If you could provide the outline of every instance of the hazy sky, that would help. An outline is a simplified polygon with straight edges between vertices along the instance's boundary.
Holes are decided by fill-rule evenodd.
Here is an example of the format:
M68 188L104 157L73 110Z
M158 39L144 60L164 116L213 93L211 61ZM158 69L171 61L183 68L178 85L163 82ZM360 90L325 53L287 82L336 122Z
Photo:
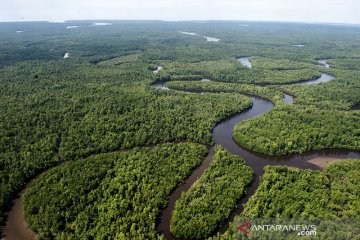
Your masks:
M251 20L325 22L352 23L360 23L360 0L246 0L139 0L0 0L0 21L39 20L61 21L65 20L92 19L149 19L172 20Z

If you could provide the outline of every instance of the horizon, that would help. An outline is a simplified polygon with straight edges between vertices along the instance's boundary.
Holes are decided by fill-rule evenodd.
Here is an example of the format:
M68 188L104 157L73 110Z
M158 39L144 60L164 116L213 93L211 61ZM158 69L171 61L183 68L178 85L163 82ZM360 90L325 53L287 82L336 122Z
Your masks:
M360 16L357 11L360 7L360 2L355 0L344 1L338 0L263 0L243 1L245 0L212 0L208 1L202 0L156 0L152 1L138 0L127 1L103 0L101 3L96 0L79 0L75 2L68 0L64 0L60 2L55 0L34 0L30 3L25 0L13 0L0 3L0 22L14 22L45 21L56 22L68 20L143 20L186 21L243 21L288 22L304 22L352 24L360 24Z
M49 23L55 23L53 24L59 23L59 24L88 21L91 22L111 22L132 21L137 22L135 21L139 21L169 22L236 22L269 23L283 23L304 24L308 24L331 25L360 25L360 23L336 22L329 22L303 21L269 20L245 20L241 19L237 20L229 19L230 20L220 19L203 19L201 20L195 19L173 20L163 19L68 19L64 20L7 20L9 21L4 20L0 20L0 23L33 23L31 22L38 23L42 22Z

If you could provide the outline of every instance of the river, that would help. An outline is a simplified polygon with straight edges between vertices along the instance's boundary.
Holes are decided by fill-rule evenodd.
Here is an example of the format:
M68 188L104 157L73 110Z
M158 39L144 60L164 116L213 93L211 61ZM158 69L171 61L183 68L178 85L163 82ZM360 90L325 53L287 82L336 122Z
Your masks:
M223 232L228 228L228 224L232 221L235 216L242 212L243 206L247 201L255 192L259 184L259 178L263 172L263 167L269 165L285 165L298 168L319 170L328 162L335 161L341 159L356 158L360 158L360 152L356 151L337 149L328 149L284 156L272 157L246 150L237 144L232 137L232 133L235 126L240 122L247 119L253 118L270 110L275 106L271 101L260 97L252 96L251 97L253 103L251 107L222 121L215 126L212 133L215 144L220 145L225 148L230 152L241 156L255 172L255 178L251 185L248 187L246 196L242 198L235 209L231 214L228 219L218 231ZM163 234L168 239L177 239L170 233L170 221L176 200L180 197L181 193L188 190L207 168L211 162L214 154L214 146L210 147L207 156L200 166L196 168L188 178L173 191L169 198L167 206L162 210L156 225L156 229L159 234ZM28 228L25 221L24 216L22 196L26 189L26 187L19 195L8 214L6 225L4 229L4 239L9 240L30 240L35 239L35 233ZM326 81L332 80L334 76L329 74L323 73L320 78L306 82L298 83L303 85L310 84L315 84ZM151 86L156 89L169 90L162 81ZM293 104L293 97L284 93L284 101L289 104Z
M256 174L254 180L248 188L246 196L242 198L227 220L218 231L222 233L226 231L234 217L243 211L243 206L255 192L259 185L260 177L263 173L263 167L270 165L284 165L297 168L304 169L321 170L326 163L336 161L341 159L356 158L360 158L360 152L356 151L341 149L325 149L317 151L311 151L301 154L296 154L272 157L247 150L236 143L232 136L233 129L238 123L247 119L253 118L266 112L271 110L274 106L272 102L264 98L251 96L252 106L248 109L232 116L227 119L222 121L215 126L212 133L215 145L220 145L232 153L238 155L243 158ZM157 223L157 232L164 235L166 239L177 239L170 231L170 225L171 215L174 209L176 200L180 197L182 192L187 191L202 174L210 164L214 154L214 146L211 146L207 156L201 165L181 184L175 189L169 197L168 203L161 213ZM328 74L323 74L319 79L298 83L304 85L311 83L312 84L323 82L325 78L329 81L335 77ZM293 96L284 93L284 103L293 104ZM155 88L160 89L166 87L164 82L159 85L151 85Z

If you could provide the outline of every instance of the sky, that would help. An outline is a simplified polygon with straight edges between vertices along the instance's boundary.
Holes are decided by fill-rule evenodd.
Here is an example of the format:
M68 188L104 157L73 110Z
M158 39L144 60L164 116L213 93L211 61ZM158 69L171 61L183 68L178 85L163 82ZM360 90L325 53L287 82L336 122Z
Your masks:
M40 20L53 21L97 19L142 20L246 20L269 21L313 22L351 23L360 24L360 0L246 0L138 0L0 0L0 21L25 21Z

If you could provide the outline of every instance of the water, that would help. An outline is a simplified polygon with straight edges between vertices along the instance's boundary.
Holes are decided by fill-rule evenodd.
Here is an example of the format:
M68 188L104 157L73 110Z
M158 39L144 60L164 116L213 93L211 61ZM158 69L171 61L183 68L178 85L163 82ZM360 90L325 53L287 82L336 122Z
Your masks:
M165 90L170 90L165 84L165 82L157 82L159 83L155 83L151 85L154 89Z
M284 94L283 99L284 102L288 104L293 104L294 103L293 96L292 96L288 94Z
M25 220L24 211L23 201L22 197L25 192L29 183L20 193L18 198L14 201L14 203L7 217L6 226L4 229L4 240L32 240L36 239L36 235L35 234L28 226Z
M293 84L294 85L312 85L322 83L328 82L334 79L335 77L336 76L326 73L321 73L321 77L317 78L317 79L305 81Z
M96 22L97 23L92 23L94 24L90 26L105 26L112 25L112 23L108 23Z
M205 39L209 42L216 42L220 41L220 39L212 37L203 36L201 37L207 38Z
M188 35L195 36L200 36L195 33L182 31L181 31L178 32Z
M162 68L163 70L163 67L161 66L159 66L154 70L153 71L154 74L158 73Z
M198 35L198 34L191 32L179 31L180 33L193 36L197 36L205 38L208 42L217 42L221 40L222 39L211 37Z
M327 60L318 60L318 63L326 68L329 68L330 66L327 62Z
M360 158L360 151L347 150L343 149L325 149L317 151L311 151L301 154L296 154L272 157L250 151L240 146L233 140L232 133L235 126L240 122L257 116L269 111L274 107L273 103L266 99L255 96L251 97L253 104L250 108L240 113L234 115L222 121L215 126L212 133L215 144L219 144L230 152L241 156L255 172L255 178L251 185L248 187L246 196L242 198L235 209L228 218L226 223L217 231L224 232L227 228L234 217L243 211L243 206L255 192L259 185L260 177L263 173L263 168L268 165L281 165L303 169L321 170L325 163L345 159L356 158ZM167 206L162 210L156 225L156 229L159 234L163 234L168 239L177 239L170 233L170 221L176 200L180 197L182 192L187 191L202 174L207 169L213 158L214 152L214 146L209 148L208 155L200 166L196 168L188 178L183 183L179 185L169 197ZM35 238L35 234L27 227L24 216L22 196L26 189L26 187L20 194L19 198L15 199L14 204L9 213L4 231L5 240L31 240ZM163 90L170 90L166 87L164 82L160 82L151 85L153 88ZM293 104L293 97L284 93L284 101L289 104ZM334 78L334 76L328 74L324 74L326 78ZM308 84L306 81L300 84Z
M251 68L252 66L252 65L248 57L241 57L237 59L240 63L241 62L242 65L248 68Z
M360 151L356 151L343 149L326 149L315 151L309 151L305 153L279 156L274 157L250 151L237 144L232 137L233 129L239 122L253 118L271 110L275 105L268 100L260 97L251 97L253 103L252 107L240 113L234 115L222 121L215 126L212 133L215 144L220 145L232 153L238 155L243 158L246 162L253 170L255 174L254 180L248 188L246 196L241 199L237 206L228 218L226 224L217 230L222 233L228 229L230 221L233 221L234 217L243 211L243 207L251 196L254 194L260 183L260 177L263 173L263 167L270 165L280 165L304 169L321 170L324 165L328 162L338 161L343 159L360 158ZM171 215L174 209L176 200L181 196L181 193L187 191L202 174L210 164L214 154L214 146L209 148L208 155L200 166L186 179L184 183L180 184L169 197L168 204L162 211L157 222L157 232L164 235L166 239L177 239L170 231L170 225ZM312 85L314 81L318 83L323 82L324 79L334 78L334 76L324 73L320 80L309 81ZM293 96L284 93L284 101L288 104L293 104ZM151 85L155 88L162 89L154 85ZM309 84L307 81L300 84Z

